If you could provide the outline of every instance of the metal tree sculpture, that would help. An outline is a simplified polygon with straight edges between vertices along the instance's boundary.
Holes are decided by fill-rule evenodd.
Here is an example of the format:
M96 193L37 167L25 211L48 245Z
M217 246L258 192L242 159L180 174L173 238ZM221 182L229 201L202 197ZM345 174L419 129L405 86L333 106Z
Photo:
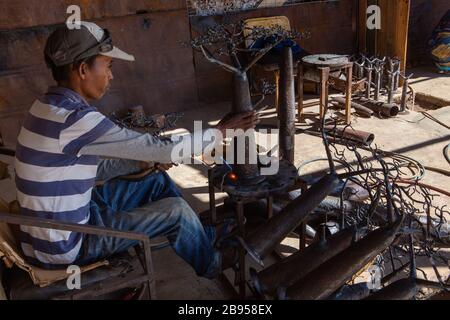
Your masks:
M243 21L238 23L220 24L210 28L201 36L192 40L191 44L193 48L200 51L208 61L218 65L227 71L233 73L233 89L234 93L233 102L233 112L238 113L250 111L254 109L251 98L247 73L258 61L272 49L286 39L304 38L309 35L307 32L303 33L288 31L278 25L274 25L270 27L246 27ZM245 164L240 164L235 166L235 170L241 184L254 185L264 180L259 174L258 165L249 163L249 152L250 148L257 148L246 143L245 146ZM253 46L259 39L266 44L263 48L253 48ZM247 57L246 61L240 57L243 53Z

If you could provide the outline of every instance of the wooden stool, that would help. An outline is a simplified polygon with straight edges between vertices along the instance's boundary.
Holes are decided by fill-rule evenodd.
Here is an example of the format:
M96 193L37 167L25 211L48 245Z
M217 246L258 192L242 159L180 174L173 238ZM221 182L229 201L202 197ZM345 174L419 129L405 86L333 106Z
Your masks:
M351 123L351 107L352 85L352 77L353 63L349 61L348 57L344 56L323 54L321 55L312 55L304 57L298 64L298 121L300 122L304 105L303 102L303 88L305 79L320 84L320 118L322 119L325 115L325 110L328 105L328 89L330 73L344 71L346 76L346 88L345 92L346 98L345 112L347 125Z

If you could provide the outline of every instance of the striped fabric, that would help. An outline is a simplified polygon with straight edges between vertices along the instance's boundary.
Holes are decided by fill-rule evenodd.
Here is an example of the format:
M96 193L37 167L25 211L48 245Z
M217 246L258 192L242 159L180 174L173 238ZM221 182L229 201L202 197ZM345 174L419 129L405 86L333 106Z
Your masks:
M43 98L35 101L28 113L18 138L15 163L17 192L17 196L21 209L21 214L50 219L81 224L87 223L89 218L89 204L97 170L98 157L79 155L79 150L84 146L96 140L115 125L76 93L66 88L52 87ZM63 268L75 260L79 252L82 241L82 234L73 232L25 226L20 227L21 246L26 259L33 264L47 269Z

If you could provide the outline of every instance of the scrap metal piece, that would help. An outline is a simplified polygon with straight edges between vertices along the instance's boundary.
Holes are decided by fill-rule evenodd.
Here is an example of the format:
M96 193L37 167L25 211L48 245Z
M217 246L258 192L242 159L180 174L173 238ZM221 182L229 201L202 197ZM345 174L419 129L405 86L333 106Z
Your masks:
M280 159L284 159L291 163L294 163L295 145L295 97L294 74L294 69L292 49L291 47L285 47L283 50L283 55L280 67L280 101L278 113L280 121L279 130L280 130L279 137Z
M258 273L253 268L251 271L252 282L255 288L260 295L266 295L264 294L275 295L278 287L289 287L323 263L344 250L350 246L354 238L355 230L350 229L346 229L331 236L326 240L319 241L312 244L305 249L297 252L279 262L274 264Z
M296 199L288 204L280 213L268 220L262 225L252 234L247 238L242 243L251 257L261 265L264 266L263 259L291 232L300 225L300 224L339 184L339 180L336 174L329 174L313 185Z
M298 282L286 290L286 297L290 299L299 300L315 300L326 299L347 282L359 271L369 263L392 243L403 221L403 216L394 223L371 232L362 239L355 243L345 250L324 263L304 277Z
M406 76L401 75L403 82L402 94L400 106L400 112L406 112L407 106L407 96L409 84L409 79L414 75L412 74L408 76L404 75Z

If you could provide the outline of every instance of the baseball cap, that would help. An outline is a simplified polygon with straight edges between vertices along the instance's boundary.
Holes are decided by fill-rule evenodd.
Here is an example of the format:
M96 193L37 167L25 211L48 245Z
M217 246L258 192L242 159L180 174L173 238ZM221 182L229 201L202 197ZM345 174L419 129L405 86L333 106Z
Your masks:
M48 64L50 62L57 67L67 65L76 61L96 55L102 55L128 61L135 61L134 56L126 53L112 44L112 39L108 30L102 28L91 22L81 21L79 29L69 29L66 25L54 31L48 38L44 52Z

